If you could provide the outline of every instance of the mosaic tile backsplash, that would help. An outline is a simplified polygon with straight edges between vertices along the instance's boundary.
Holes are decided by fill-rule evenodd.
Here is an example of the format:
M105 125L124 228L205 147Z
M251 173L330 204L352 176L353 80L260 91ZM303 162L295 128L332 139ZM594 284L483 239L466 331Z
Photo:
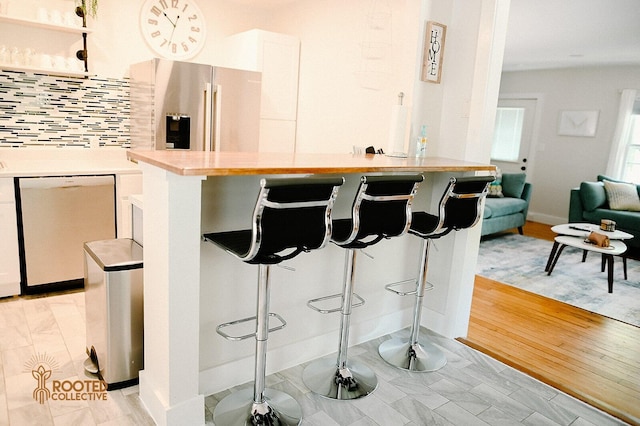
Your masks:
M61 77L14 71L0 70L0 147L39 145L72 146L130 146L130 107L129 80L92 77L87 79Z

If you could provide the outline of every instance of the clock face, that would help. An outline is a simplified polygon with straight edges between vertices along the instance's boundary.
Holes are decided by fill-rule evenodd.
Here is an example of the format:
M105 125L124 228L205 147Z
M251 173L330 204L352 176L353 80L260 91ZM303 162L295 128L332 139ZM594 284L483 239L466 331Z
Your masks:
M187 59L196 55L204 45L206 38L206 25L204 16L194 0L145 0L140 13L140 27L144 38L153 51L165 58L174 59Z

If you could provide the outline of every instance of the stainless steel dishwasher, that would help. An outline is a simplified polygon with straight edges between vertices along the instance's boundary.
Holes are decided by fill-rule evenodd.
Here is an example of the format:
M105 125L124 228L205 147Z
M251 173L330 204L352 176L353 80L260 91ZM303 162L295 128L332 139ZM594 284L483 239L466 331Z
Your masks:
M115 204L115 176L111 175L91 176L37 177L16 178L18 225L21 271L21 294L30 294L76 287L82 287L84 280L84 254L83 243L90 241L111 239L116 237Z

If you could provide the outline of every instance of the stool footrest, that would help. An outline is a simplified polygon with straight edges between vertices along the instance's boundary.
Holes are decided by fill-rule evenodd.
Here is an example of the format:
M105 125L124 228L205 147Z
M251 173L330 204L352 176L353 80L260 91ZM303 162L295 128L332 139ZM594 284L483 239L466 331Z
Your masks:
M326 296L320 298L312 299L307 302L307 305L312 309L323 314L333 313L341 311L342 307L333 308L329 309L323 309L313 304L337 298L341 298L344 294L340 293L337 294ZM358 300L350 305L354 308L362 306L365 304L365 300L357 294L353 292L353 297Z
M409 279L385 285L385 289L401 296L416 295L417 293L417 287L415 279ZM427 282L425 286L425 291L432 290L434 288L433 284ZM410 289L406 289L407 285L411 285Z
M255 322L257 318L255 315L251 317L245 318L221 324L217 326L216 331L217 333L226 339L235 341L244 340L255 336L257 334L254 332L238 336L229 334L223 331L223 329L232 326L240 324L251 321ZM269 317L273 317L277 319L281 324L268 329L269 332L273 332L284 328L287 324L285 320L279 315L275 313L269 313Z

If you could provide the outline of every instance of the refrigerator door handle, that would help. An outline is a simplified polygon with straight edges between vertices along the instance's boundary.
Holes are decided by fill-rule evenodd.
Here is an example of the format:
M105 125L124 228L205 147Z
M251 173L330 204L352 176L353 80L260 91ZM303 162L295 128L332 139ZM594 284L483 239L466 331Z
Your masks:
M215 151L221 151L222 147L221 144L221 123L222 101L222 85L213 85L213 97L212 101L213 109L211 116L212 116L213 126L213 145L211 148Z
M210 151L215 148L212 143L212 127L213 113L215 112L215 108L213 106L213 101L214 97L213 92L213 88L211 83L206 83L204 93L204 137L202 148L206 151Z

